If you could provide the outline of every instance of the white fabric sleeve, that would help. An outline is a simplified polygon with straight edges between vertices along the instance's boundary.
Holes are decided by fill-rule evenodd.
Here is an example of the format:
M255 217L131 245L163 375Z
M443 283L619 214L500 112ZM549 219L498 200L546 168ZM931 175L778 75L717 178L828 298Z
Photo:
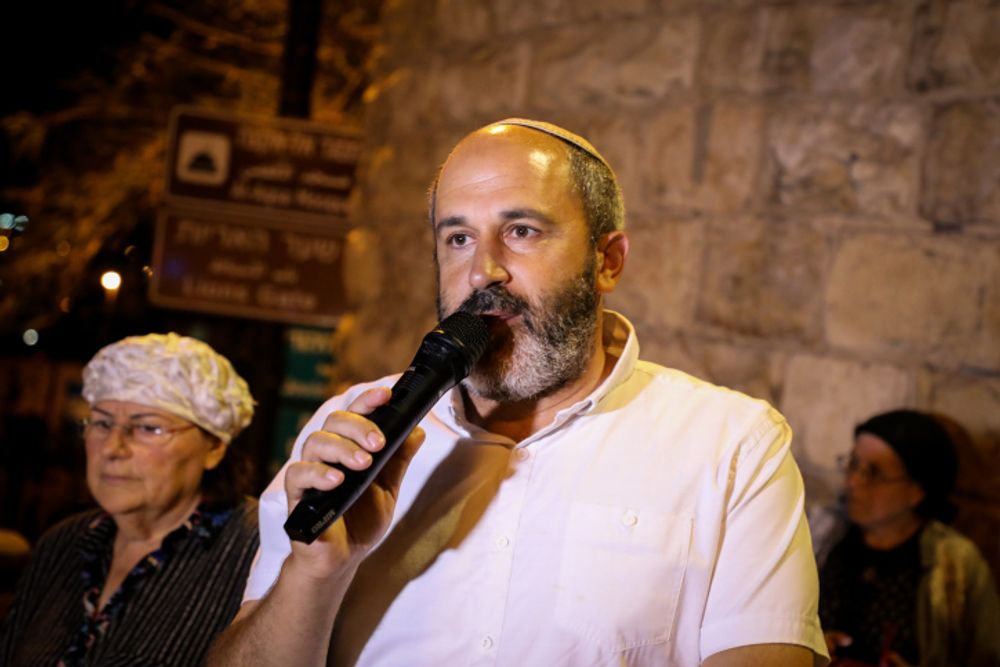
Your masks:
M287 498L284 487L285 471L291 463L300 460L304 442L308 436L321 428L327 416L334 411L346 409L358 394L371 387L386 385L385 379L376 382L353 387L344 394L327 400L313 415L298 434L289 458L265 489L260 498L258 512L260 544L249 574L243 597L243 602L261 599L266 595L277 580L282 564L291 551L291 543L283 527L288 515Z
M801 476L790 452L791 430L786 421L775 411L771 410L745 438L730 469L730 488L720 547L705 609L700 644L702 658L735 647L768 643L804 645L821 657L828 656L818 620L818 575L804 511L804 488Z

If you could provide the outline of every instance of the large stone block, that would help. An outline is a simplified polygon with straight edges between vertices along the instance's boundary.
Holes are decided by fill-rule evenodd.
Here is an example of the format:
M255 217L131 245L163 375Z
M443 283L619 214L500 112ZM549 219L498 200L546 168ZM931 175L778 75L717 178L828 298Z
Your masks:
M841 487L842 477L837 470L837 457L850 451L853 443L853 430L856 424L879 412L913 404L915 397L915 379L912 373L896 366L808 355L795 355L788 363L780 405L794 432L793 449L806 481L810 502L828 504L834 500Z
M768 6L720 8L705 21L704 53L701 64L701 82L713 88L749 92L781 92L862 93L883 95L888 91L901 90L907 42L907 22L896 6L884 3L869 8L851 7Z
M548 27L583 21L598 19L604 20L640 16L648 11L646 0L622 0L611 3L601 0L537 0L530 2L519 0L493 0L494 10L499 32L507 33L537 30L540 27Z
M907 3L868 3L872 6L862 8L856 5L816 8L811 13L815 28L815 41L810 64L813 91L820 93L854 93L878 96L896 95L903 90L904 71L909 43L909 14L912 10Z
M668 22L634 21L616 23L612 32L605 25L589 24L550 31L537 38L529 101L533 107L545 110L565 108L610 107L650 104L659 100L672 91L686 91L692 87L698 46L699 22L696 16L684 16Z
M949 88L995 89L1000 82L1000 11L1000 5L989 0L935 0L922 4L916 15L911 65L909 75L911 85L917 90Z
M416 170L408 170L399 165L400 158L397 151L389 146L384 146L371 151L369 165L370 178L365 181L363 186L365 194L363 201L363 205L359 207L359 216L354 219L369 224L372 220L393 218L405 213L412 215L425 206L425 199L421 190Z
M435 13L437 38L434 43L440 45L452 42L463 43L486 42L494 32L494 17L490 0L437 0Z
M702 288L698 294L698 320L743 334L772 338L789 338L813 343L821 337L823 271L827 264L827 240L825 235L800 221L748 219L735 218L713 223L709 237Z
M845 240L835 258L828 283L826 317L828 341L833 345L884 357L903 358L915 356L949 367L979 365L988 368L996 366L1000 353L997 332L983 318L991 301L996 313L997 280L1000 275L1000 248L993 244L942 236L910 237L882 234L862 234Z
M877 104L811 103L780 108L771 117L768 135L768 160L766 182L772 184L768 196L773 203L798 213L804 211L906 215L915 214L919 163L919 150L923 124L921 112L916 106L898 103Z
M397 135L406 134L412 135L425 134L427 127L439 122L442 116L439 108L441 96L439 88L441 80L437 67L426 55L417 66L410 65L387 69L374 77L363 95L366 106L366 139L370 145L382 145L386 143L386 135L393 133ZM399 109L406 109L406 113L400 113Z
M927 371L920 376L921 404L929 410L943 414L953 419L968 431L968 439L959 438L958 447L961 462L958 489L963 496L1000 503L1000 377L953 372Z
M1000 97L985 101L961 102L939 107L933 115L924 167L924 182L921 194L921 214L941 226L952 227L978 223L1000 227L1000 126Z
M439 144L432 134L413 133L404 138L394 134L388 138L387 143L370 149L367 155L361 181L363 196L362 217L356 220L357 224L367 225L376 220L395 220L419 217L427 213L427 191L444 156Z
M448 118L460 121L479 119L492 120L515 114L524 108L528 89L529 63L531 56L530 44L522 43L505 43L499 46L481 46L463 54L459 59L448 59L431 75L441 77L436 86L440 96L434 100L438 113Z
M619 310L644 330L674 330L688 327L692 323L695 297L701 266L703 232L698 222L675 224L667 223L629 227L630 249L623 278L614 292L606 299L609 307Z
M641 160L638 166L642 180L642 197L673 214L732 213L747 210L753 197L760 159L762 126L764 121L763 108L757 103L727 101L711 105L697 106L665 107L647 118L646 123L634 130L633 139L640 147Z
M769 9L751 8L742 8L714 13L704 26L703 51L699 68L699 84L723 91L758 92L764 88L764 58L768 29L773 12Z
M761 77L762 89L768 92L782 93L807 92L811 84L811 57L814 47L816 27L814 18L806 6L790 6L758 9L765 24L765 38Z
M404 66L425 60L427 52L427 45L436 43L437 30L435 23L437 18L435 12L427 10L425 1L402 0L384 3L379 24L382 33L379 41L380 55L383 60L390 62L394 66Z

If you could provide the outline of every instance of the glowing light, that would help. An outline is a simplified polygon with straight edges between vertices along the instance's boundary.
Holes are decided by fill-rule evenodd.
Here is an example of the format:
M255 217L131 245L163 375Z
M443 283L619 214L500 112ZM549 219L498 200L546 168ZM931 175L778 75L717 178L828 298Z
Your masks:
M106 271L101 277L100 281L102 286L107 290L117 290L120 286L122 282L122 277L117 271Z
M4 236L0 236L0 252L6 251L9 247L10 243L9 238Z
M29 346L33 346L37 343L39 339L39 335L37 331L33 329L28 329L23 332L22 338L24 343Z

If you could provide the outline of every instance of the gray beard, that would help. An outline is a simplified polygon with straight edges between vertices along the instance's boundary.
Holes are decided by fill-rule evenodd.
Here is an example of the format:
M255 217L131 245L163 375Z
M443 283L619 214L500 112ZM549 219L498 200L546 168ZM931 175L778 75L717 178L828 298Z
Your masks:
M473 394L496 402L512 402L536 399L551 394L582 375L592 354L596 331L598 297L595 288L595 266L592 260L585 269L557 291L543 296L536 307L498 285L474 292L458 309L475 313L493 310L522 316L521 325L515 329L493 336L483 356L462 384Z

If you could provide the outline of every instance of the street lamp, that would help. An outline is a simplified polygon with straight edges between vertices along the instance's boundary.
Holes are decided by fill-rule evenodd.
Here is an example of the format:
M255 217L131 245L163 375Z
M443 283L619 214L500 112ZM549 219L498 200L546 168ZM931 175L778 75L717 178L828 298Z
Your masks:
M107 292L109 297L113 297L113 293L117 291L121 285L122 281L122 275L113 269L105 272L101 275L100 281L102 286Z

